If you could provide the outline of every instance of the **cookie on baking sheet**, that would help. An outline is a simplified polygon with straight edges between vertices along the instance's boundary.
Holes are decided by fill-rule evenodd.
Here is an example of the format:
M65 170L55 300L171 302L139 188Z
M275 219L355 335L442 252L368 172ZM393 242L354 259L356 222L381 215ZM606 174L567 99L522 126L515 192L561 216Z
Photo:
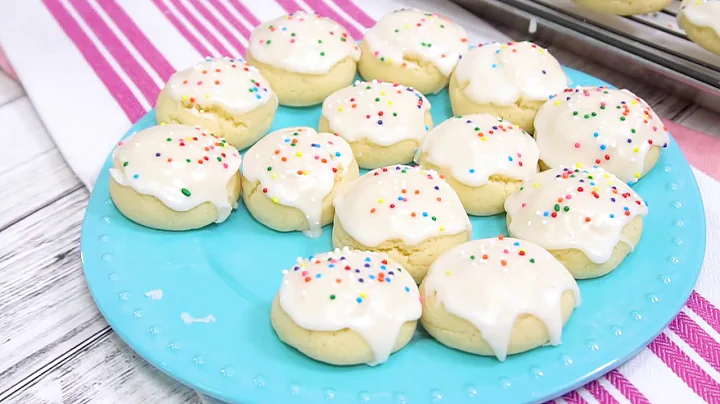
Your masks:
M291 106L305 106L319 104L331 93L352 83L354 79L361 50L344 27L331 19L302 11L298 11L263 23L254 29L251 35L247 55L248 62L260 70L278 96L280 104Z
M613 14L627 16L632 15L645 14L660 11L670 4L673 0L572 0L576 3L582 6L596 11Z
M361 364L376 365L387 361L391 354L403 348L411 339L422 310L418 290L411 276L396 262L383 253L365 252L345 248L298 260L294 266L285 271L280 291L272 303L271 320L274 329L281 340L313 359L336 365L350 365Z
M240 59L218 58L208 58L193 67L177 72L171 76L158 97L156 104L156 116L158 123L177 123L193 126L198 125L216 136L224 138L237 149L241 150L251 145L268 132L278 106L277 97L260 72Z
M368 170L394 164L406 164L412 162L415 151L433 125L429 102L420 92L396 83L380 82L375 80L371 82L356 81L352 86L339 90L328 97L323 103L322 114L319 124L319 131L335 133L349 142L359 166Z
M606 87L581 87L573 89L567 89L544 104L535 118L535 136L540 153L541 168L557 168L564 167L580 168L597 165L626 182L633 183L637 181L651 170L659 159L662 149L668 146L669 138L665 125L645 101L626 90L619 90Z
M678 18L678 23L692 41L711 52L720 55L720 1L716 0L684 0Z
M335 200L335 215L332 238L334 247L339 248L347 246L355 249L385 252L411 274L417 283L421 281L435 258L448 249L471 239L471 224L459 198L453 189L434 171L401 165L372 170L358 179L345 191L340 193Z
M562 328L580 302L579 288L572 276L555 257L542 248L527 241L499 236L498 238L475 240L459 245L444 253L434 262L420 288L423 305L422 325L438 341L452 348L480 355L495 356L501 361L505 361L507 355L524 352L546 344L557 345L561 342Z
M548 250L578 279L599 277L612 271L633 251L640 240L643 228L643 218L648 212L647 203L623 181L599 167L592 167L585 169L553 169L542 172L529 179L517 192L509 196L505 204L509 234L513 237L529 241Z
M334 211L332 203L334 197L342 187L358 177L359 170L351 149L347 142L338 136L328 133L319 133L308 127L295 127L277 130L267 135L246 152L242 168L243 200L250 213L261 223L277 231L303 231L310 237L319 237L322 233L322 226L332 223Z
M533 121L538 110L550 96L559 92L568 86L568 78L559 63L546 49L529 42L486 43L472 49L459 63L450 81L449 93L454 115L464 115L474 113L486 113L497 116L521 127L529 133L533 133Z
M156 126L143 130L120 142L113 153L109 189L113 202L123 215L137 223L151 228L177 231L194 229L225 221L237 204L241 189L239 170L241 158L237 150L224 140L196 127L174 124Z
M538 171L538 150L533 138L518 126L488 114L471 114L451 118L443 122L430 132L417 152L416 161L421 167L438 171L458 194L466 211L471 215L486 216L504 212L504 204L506 197L519 188L522 183Z
M398 83L414 88L424 94L436 93L446 87L450 76L459 61L468 51L467 33L461 26L440 15L415 9L403 9L384 15L372 28L367 31L360 46L363 52L358 66L361 76L367 81L375 79Z

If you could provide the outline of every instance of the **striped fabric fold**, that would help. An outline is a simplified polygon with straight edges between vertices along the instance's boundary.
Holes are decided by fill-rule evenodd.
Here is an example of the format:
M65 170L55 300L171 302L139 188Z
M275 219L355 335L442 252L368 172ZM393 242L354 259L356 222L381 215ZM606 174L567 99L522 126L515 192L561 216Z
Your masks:
M130 121L138 121L154 103L163 83L181 66L173 66L169 60L178 62L153 44L140 23L133 20L131 10L116 0L43 0L43 4ZM361 28L373 27L378 16L367 12L358 0L247 0L153 0L147 5L168 21L162 21L177 37L203 56L244 56L252 28L260 23L256 15L266 15L256 11L269 3L288 12L307 9L336 20L356 39L362 39ZM720 331L720 310L695 290L687 301L687 306L670 325L668 329L647 347L667 367L666 371L681 385L686 384L699 399L720 404L720 380L715 380L720 371L720 342L715 339ZM582 389L565 395L556 402L616 404L620 403L649 404L651 395L637 387L648 388L629 370L624 370L612 370L599 380L588 384ZM656 360L647 350L649 356Z

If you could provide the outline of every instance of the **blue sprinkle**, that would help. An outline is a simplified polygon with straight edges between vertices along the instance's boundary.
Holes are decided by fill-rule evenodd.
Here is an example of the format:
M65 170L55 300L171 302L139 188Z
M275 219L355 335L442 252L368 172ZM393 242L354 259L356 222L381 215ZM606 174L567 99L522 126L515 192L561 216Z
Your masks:
M513 160L514 159L510 156L508 156L508 160L512 162Z
M402 196L399 196L398 199L398 201L402 201L403 200Z
M385 278L385 280L388 284L389 283L392 281L392 278Z
M605 146L604 144L600 146L601 151L602 150L605 150L606 148L606 144Z
M410 288L407 286L405 286L405 291L408 292L410 291Z
M358 297L359 298L356 298L357 303L362 303L362 298Z
M624 207L625 212L626 211L629 211L629 208L628 207Z
M366 262L370 262L371 260L371 258L367 257L365 259Z
M375 276L371 274L370 276L369 274L369 278L371 279L375 279Z
M335 265L333 264L329 264L328 267L330 268L334 268Z
M429 126L426 125L425 128L426 131L429 130Z
M613 214L608 215L611 217L609 218L613 218L616 216Z
M290 142L290 139L285 139L284 142Z
M518 246L521 244L518 242L514 242L514 246Z
M256 95L257 100L258 99L261 99L261 95Z
M341 154L340 152L336 152L335 155L336 156L338 157L342 155Z
M596 132L592 135L597 138L599 135L599 134L600 133Z
M472 173L470 174L475 173L475 169L470 169L469 172Z
M427 212L423 212L423 217L427 217L428 215L428 213Z
M544 211L543 216L547 217L549 214L549 212L545 212Z
M492 68L497 68L497 64L492 64Z
M380 267L382 270L386 270L387 267L385 265L381 265Z
M139 179L139 174L134 174L133 178L137 179L138 177Z
M318 273L316 276L316 278L321 278L322 276L322 274Z

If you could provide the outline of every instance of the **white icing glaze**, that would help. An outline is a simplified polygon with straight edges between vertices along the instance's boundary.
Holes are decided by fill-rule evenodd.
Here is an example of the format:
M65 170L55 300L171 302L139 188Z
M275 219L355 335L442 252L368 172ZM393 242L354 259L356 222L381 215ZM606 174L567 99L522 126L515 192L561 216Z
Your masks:
M346 171L353 161L352 151L348 143L338 136L327 133L317 133L314 129L307 127L293 127L277 130L265 136L247 151L242 168L242 175L252 183L260 183L260 189L275 203L296 208L305 214L309 225L308 236L315 238L322 234L321 224L323 199L332 192L337 171Z
M431 131L425 139L416 156L426 153L426 161L437 166L449 169L455 179L464 184L475 187L487 184L491 175L501 175L518 180L525 180L537 172L538 150L533 138L519 127L500 118L487 114L472 114L449 118Z
M298 258L295 266L285 271L279 297L280 306L300 327L315 331L337 331L347 328L360 334L370 347L376 357L368 364L372 366L385 362L391 353L402 325L409 321L415 321L420 318L422 309L418 289L412 277L384 253L350 250L346 248L304 259Z
M241 158L237 150L224 140L195 127L176 124L166 124L152 127L133 134L130 138L120 142L113 155L113 166L109 171L113 179L121 185L131 187L139 193L154 196L174 211L187 211L206 202L212 203L218 210L217 224L224 221L237 204L235 200L231 203L226 186L231 177L236 174L241 163Z
M544 48L529 42L512 42L510 43L489 43L473 48L459 63L455 72L456 78L461 87L467 84L463 91L474 103L506 106L514 104L521 100L528 101L536 101L547 100L549 96L558 93L568 86L568 79L557 60Z
M589 87L586 88L567 89L550 100L539 110L535 120L535 134L541 158L549 167L578 167L597 165L616 175L625 182L635 182L641 177L648 151L654 146L667 146L669 138L663 123L646 102L626 90L616 90L603 87Z
M471 241L455 247L441 255L432 265L424 282L426 297L437 291L436 304L443 304L448 312L466 320L477 328L500 361L506 359L512 329L519 316L526 314L535 316L544 323L547 328L551 345L559 345L561 341L563 323L562 318L561 297L566 290L574 294L576 308L580 303L580 295L577 283L561 263L547 251L529 242L512 238L501 237Z
M341 25L331 19L302 11L298 11L263 23L254 29L251 34L248 52L260 62L293 72L311 74L325 74L338 63L347 58L358 61L360 56L360 50L355 41Z
M468 52L467 33L461 26L437 14L414 9L407 9L393 12L385 15L371 28L366 33L364 39L370 49L376 57L390 64L401 64L405 67L418 67L417 60L435 65L443 75L449 76L455 68L459 60Z
M383 146L389 146L407 139L422 140L429 129L424 123L426 113L431 107L429 102L421 93L402 85L375 81L369 82L356 81L352 86L339 90L328 97L323 103L322 114L328 120L330 129L348 141L353 142L365 139L375 144Z
M346 232L363 245L373 247L390 240L401 240L407 245L416 245L429 238L448 235L454 235L464 232L471 233L471 225L468 217L457 194L435 171L400 165L396 165L377 169L369 172L361 177L348 189L336 197L334 202L337 217Z
M637 216L645 216L648 211L647 205L627 184L597 166L582 170L552 169L538 174L527 181L519 191L509 196L505 203L505 209L512 220L508 227L511 236L530 241L550 250L567 249L573 248L584 252L592 262L600 264L608 261L616 244L620 241L630 242L621 236L622 229Z
M711 28L720 36L720 1L716 0L684 0L679 17L684 15L689 21L697 26Z
M177 101L202 107L217 106L231 114L236 115L251 111L269 102L273 102L277 106L277 98L266 80L256 68L246 64L242 59L216 58L209 58L190 68L177 72L171 76L166 85L166 90L169 96Z

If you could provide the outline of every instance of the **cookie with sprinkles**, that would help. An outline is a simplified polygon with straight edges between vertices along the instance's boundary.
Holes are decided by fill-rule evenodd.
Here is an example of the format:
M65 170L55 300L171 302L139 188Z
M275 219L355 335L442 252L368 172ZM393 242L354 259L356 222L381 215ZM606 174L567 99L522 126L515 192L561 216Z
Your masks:
M361 51L355 41L341 25L331 19L302 11L298 11L263 23L254 29L250 36L247 57L248 62L257 67L268 80L278 96L280 104L292 106L305 106L319 104L331 93L352 83L355 76Z
M540 109L535 120L535 136L540 152L541 164L543 168L571 167L576 168L597 165L612 173L625 182L633 183L649 172L655 165L663 149L668 145L669 137L662 121L645 101L626 90L618 90L605 87L588 87L584 88L567 89L552 98Z
M679 26L685 31L689 39L711 52L720 55L720 0L684 0L677 17Z
M446 250L471 239L472 231L470 221L457 194L437 172L403 165L396 165L381 168L368 172L335 198L335 215L332 238L334 247L338 248L346 246L360 250L383 251L409 271L418 284L423 279L434 259Z
M156 229L177 231L194 229L225 221L237 204L241 189L239 170L242 156L227 141L197 127L173 124L155 126L135 133L131 137L119 142L113 153L109 189L113 203L124 216L141 225Z
M673 0L572 0L577 4L595 11L612 14L628 16L633 15L646 14L660 11L667 7Z
M430 132L417 152L416 161L421 167L438 171L458 194L467 212L472 215L485 216L504 212L504 204L506 197L520 187L521 183L538 172L538 149L533 138L518 126L497 117L486 114L472 114L449 118Z
M302 231L310 237L315 238L322 234L322 226L332 223L334 211L332 200L341 188L359 176L359 170L348 143L340 137L329 133L317 133L314 129L307 127L293 127L278 130L268 134L246 152L242 168L243 200L250 213L261 223L277 231Z
M429 333L440 342L452 348L479 355L496 356L498 360L504 361L508 355L524 352L546 344L557 345L561 343L562 329L576 307L580 305L580 295L578 286L572 276L554 256L542 248L527 241L500 236L496 238L471 241L455 247L443 254L434 262L420 288L423 306L422 324Z
M362 54L358 67L361 75L366 80L378 79L410 86L424 94L436 93L446 87L450 76L459 61L468 51L469 47L466 31L461 26L446 18L434 13L413 9L403 9L385 15L371 28L366 33L361 44Z
M282 341L315 360L336 365L348 365L365 364L372 366L386 362L391 354L403 348L411 339L422 311L418 289L413 279L400 264L394 261L386 253L366 252L345 248L305 258L298 258L294 266L285 270L281 288L271 307L271 322L278 336Z
M643 218L648 212L647 203L623 181L598 166L582 169L551 169L538 174L526 181L520 189L506 200L508 230L511 236L535 243L549 251L578 279L592 278L604 275L615 269L635 247L640 240L643 228Z
M546 49L529 42L511 42L507 43L492 43L482 44L470 50L467 56L460 61L450 81L449 94L454 115L465 115L473 113L486 113L500 117L521 127L529 133L533 134L533 121L537 112L549 97L561 91L568 86L568 79L560 64Z
M430 103L420 92L396 83L380 82L375 80L371 82L356 81L352 86L339 90L331 95L323 102L322 115L319 124L319 131L335 133L348 141L361 168L372 169L393 164L406 164L412 162L414 152L433 126Z
M158 123L178 123L193 126L198 125L219 137L223 137L235 147L241 150L251 145L268 131L273 121L278 105L277 97L262 74L255 68L247 64L241 59L219 58L208 58L194 66L177 72L172 75L159 95L156 104L156 115Z

